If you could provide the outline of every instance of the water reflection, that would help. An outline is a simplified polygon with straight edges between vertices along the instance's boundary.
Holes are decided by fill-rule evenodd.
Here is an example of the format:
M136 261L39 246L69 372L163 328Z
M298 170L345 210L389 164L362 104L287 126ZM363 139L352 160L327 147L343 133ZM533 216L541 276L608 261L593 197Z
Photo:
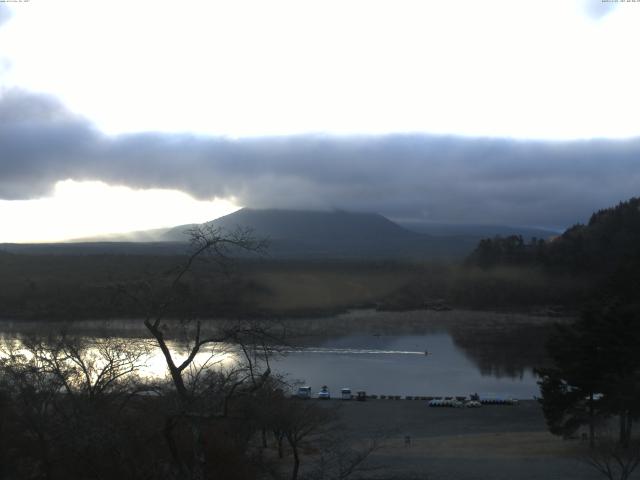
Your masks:
M526 372L532 369L546 364L548 360L544 347L547 338L552 328L550 324L527 325L480 327L452 328L451 334L455 344L470 358L477 367L482 375L500 378L523 378Z
M321 385L327 385L335 392L344 386L380 395L444 396L451 395L467 395L474 392L512 395L518 398L530 398L537 393L536 381L530 368L522 370L517 377L502 377L482 374L469 356L457 346L451 334L447 332L422 334L372 336L352 335L325 339L321 348L309 347L298 353L289 354L275 360L276 370L288 373L289 379L299 379L316 389Z
M407 349L422 353L430 349L429 344L433 341L430 336L444 333L451 337L456 348L465 354L483 375L516 379L523 377L526 371L548 362L544 345L557 319L519 314L467 311L434 312L430 311L392 312L378 312L371 310L361 310L334 317L302 321L308 336L301 336L295 340L299 345L312 344L320 345L318 338L338 347L371 348L390 351L399 334L414 338L406 341Z
M550 319L520 315L464 311L440 312L425 311L407 312L378 312L370 310L358 310L347 314L315 319L296 319L285 322L289 345L272 345L281 352L272 359L272 369L292 381L299 380L317 389L324 384L335 390L344 387L387 395L465 395L473 392L509 395L527 399L539 392L532 369L545 363L544 342L553 325ZM146 333L140 321L87 322L72 325L73 332L92 339L107 336L124 338L144 338ZM241 353L232 345L215 344L198 354L195 362L199 365L207 362L228 370L241 359ZM166 373L166 362L161 352L155 347L145 362L143 375L162 378ZM9 337L16 338L29 329L42 332L43 324L17 325L4 323L0 328ZM177 363L188 356L187 344L177 341L170 344ZM53 332L61 325L47 324Z

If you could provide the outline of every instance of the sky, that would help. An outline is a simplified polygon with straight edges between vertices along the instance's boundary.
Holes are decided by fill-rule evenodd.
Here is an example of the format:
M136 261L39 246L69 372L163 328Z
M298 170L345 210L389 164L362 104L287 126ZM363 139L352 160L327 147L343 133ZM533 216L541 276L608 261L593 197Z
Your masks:
M53 241L211 220L241 207L339 209L379 212L395 220L522 225L561 229L588 219L590 213L640 193L640 66L635 60L640 37L640 2L604 2L597 0L384 1L380 0L164 1L33 0L0 4L0 242Z

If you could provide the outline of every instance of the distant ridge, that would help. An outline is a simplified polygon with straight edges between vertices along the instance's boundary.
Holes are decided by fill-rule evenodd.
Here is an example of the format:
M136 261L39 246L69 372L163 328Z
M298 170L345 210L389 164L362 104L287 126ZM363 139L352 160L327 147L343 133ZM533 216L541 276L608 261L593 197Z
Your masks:
M371 235L382 235L387 237L404 238L415 237L417 232L411 232L377 213L361 213L338 210L332 211L291 210L277 209L255 209L245 208L238 211L209 222L214 226L229 230L233 230L237 228L251 228L257 236L266 236L272 239L288 239L307 240L312 238L318 240L335 241L337 234L342 240L349 239L361 241L367 241L371 239ZM191 224L174 227L161 236L162 240L175 241L180 241L188 230L195 225Z
M360 213L337 210L333 211L285 210L273 209L250 209L246 208L210 222L212 226L228 231L239 229L250 229L256 237L267 238L270 242L269 255L280 257L335 257L339 258L366 257L421 257L429 254L429 237L403 228L381 215L373 213ZM188 230L194 225L183 225L169 230L161 239L168 241L186 240Z
M489 238L499 236L521 235L522 237L527 239L531 238L548 239L560 235L563 231L541 228L501 225L475 224L463 224L441 223L418 221L399 221L398 224L409 230L420 233L436 236L471 236L479 238Z
M427 259L456 259L468 255L475 247L485 230L480 231L478 226L439 227L434 230L430 224L431 231L418 228L406 228L408 224L400 225L377 213L350 212L341 210L325 211L245 208L208 223L223 230L250 229L256 237L269 239L270 243L267 255L273 258L316 259L329 258L344 259L391 258ZM16 253L80 255L104 254L157 255L184 254L187 248L188 232L195 224L79 239L73 242L42 244L0 244L0 249ZM512 227L485 227L495 229L496 234ZM525 229L520 231L525 235L530 232Z

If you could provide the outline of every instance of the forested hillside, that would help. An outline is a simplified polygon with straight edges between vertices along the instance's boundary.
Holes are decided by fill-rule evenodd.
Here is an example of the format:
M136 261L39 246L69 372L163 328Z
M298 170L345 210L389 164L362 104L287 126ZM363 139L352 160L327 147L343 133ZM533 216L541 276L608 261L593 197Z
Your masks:
M567 230L561 235L549 241L534 239L526 243L521 236L498 237L482 240L469 258L468 262L485 268L500 265L533 265L573 272L610 273L629 264L637 264L640 257L640 198L633 198L614 207L600 210L592 215L587 225L577 224Z

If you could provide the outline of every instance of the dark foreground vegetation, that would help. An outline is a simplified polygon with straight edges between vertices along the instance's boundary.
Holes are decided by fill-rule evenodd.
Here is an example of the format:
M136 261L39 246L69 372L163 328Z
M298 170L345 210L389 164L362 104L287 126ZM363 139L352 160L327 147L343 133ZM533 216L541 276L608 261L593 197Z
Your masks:
M205 330L195 309L191 308L197 285L208 279L194 269L208 257L221 268L234 249L260 250L261 244L242 232L227 235L205 228L192 231L192 254L161 281L121 285L117 297L139 308L149 340L86 340L61 334L46 338L24 338L5 341L0 356L0 461L2 478L23 479L43 478L48 479L88 478L103 479L200 479L298 478L307 444L313 438L315 447L329 441L316 460L318 468L306 467L305 478L346 478L356 470L376 444L359 451L322 433L333 417L331 410L284 396L285 384L271 372L269 361L274 343L281 344L286 340L276 325L250 321L232 321ZM165 378L145 378L141 371L152 350L160 353L167 374ZM179 319L177 328L165 324L169 314Z
M620 296L607 302L587 308L580 319L569 325L558 325L557 330L548 343L549 354L553 361L551 367L537 369L541 394L540 401L550 432L566 438L581 436L589 441L589 451L586 457L588 463L610 479L627 479L640 463L640 439L633 435L633 424L640 416L640 304L636 298L625 298Z
M575 226L552 244L539 243L526 247L519 247L518 261L541 263L557 269L594 272L598 279L598 288L583 306L582 316L571 324L559 326L547 344L553 366L537 369L542 396L540 400L550 432L568 438L581 433L588 440L590 449L585 461L608 479L628 479L640 463L640 440L633 433L633 425L640 417L640 299L640 199L632 199L613 208L599 211L592 216L587 226ZM475 252L481 257L486 243Z
M5 343L0 364L0 477L10 479L158 479L347 478L347 474L358 469L376 443L362 444L359 450L332 434L328 427L336 419L333 410L311 401L303 401L284 396L282 382L273 377L250 345L243 342L241 350L246 356L227 368L212 364L192 364L176 379L146 379L138 375L151 346L148 342L100 340L87 343L73 337L57 336L44 339L24 339L19 351ZM327 447L320 455L317 450L324 443ZM309 455L311 444L315 455Z

